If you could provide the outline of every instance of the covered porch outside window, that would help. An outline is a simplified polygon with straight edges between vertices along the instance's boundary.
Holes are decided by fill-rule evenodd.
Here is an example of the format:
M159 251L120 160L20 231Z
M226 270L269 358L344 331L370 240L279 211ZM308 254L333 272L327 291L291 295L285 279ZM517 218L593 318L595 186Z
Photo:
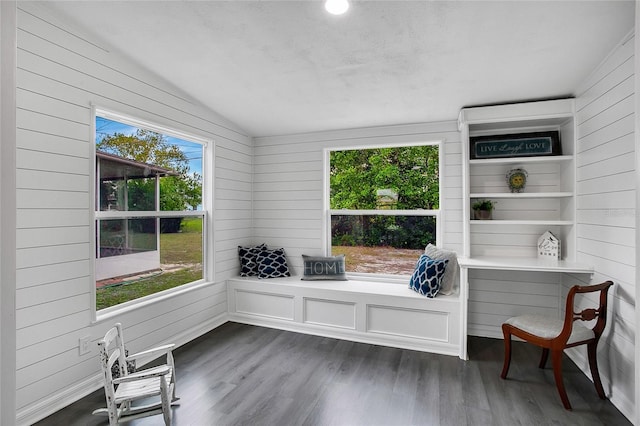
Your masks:
M137 162L119 156L98 151L96 155L96 174L99 178L96 190L96 210L106 213L98 215L96 230L96 281L100 281L144 273L160 269L160 218L153 215L160 210L160 178L164 176L175 176L180 175L174 171L149 164ZM164 218L162 226L171 226L172 218ZM120 212L140 212L124 214Z

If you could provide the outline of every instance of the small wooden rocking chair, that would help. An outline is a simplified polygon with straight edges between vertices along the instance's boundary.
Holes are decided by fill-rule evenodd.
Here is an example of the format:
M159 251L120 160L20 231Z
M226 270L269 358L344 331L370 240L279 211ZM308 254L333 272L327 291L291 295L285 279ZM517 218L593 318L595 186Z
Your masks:
M101 363L104 376L104 385L107 408L101 408L94 411L93 415L108 415L111 426L138 418L159 414L163 414L165 425L170 425L172 417L171 405L177 401L175 394L175 373L174 360L172 354L173 344L163 346L126 356L121 324L117 323L114 327L108 330L103 339L99 341ZM166 354L166 364L138 371L132 373L128 371L127 362L138 358ZM159 397L160 401L144 405L132 405L135 400L152 397ZM114 369L120 373L114 375Z

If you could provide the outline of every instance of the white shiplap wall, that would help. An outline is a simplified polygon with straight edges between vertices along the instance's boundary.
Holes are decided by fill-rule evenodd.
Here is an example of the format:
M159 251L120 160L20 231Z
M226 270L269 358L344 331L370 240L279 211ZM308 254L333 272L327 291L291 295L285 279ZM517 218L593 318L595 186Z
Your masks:
M378 127L295 135L257 138L255 142L254 173L254 243L265 242L271 246L284 247L291 267L300 275L302 268L301 254L315 255L322 254L323 246L323 149L337 147L341 148L362 146L371 147L387 144L443 141L444 159L443 175L441 180L442 196L443 240L440 245L460 252L462 243L461 216L461 160L460 137L455 121L436 123Z
M62 407L82 394L96 389L99 366L95 343L90 354L79 356L78 338L89 335L94 343L116 321L123 322L130 351L136 351L167 341L183 343L210 329L226 319L226 279L237 273L237 245L251 241L252 140L244 132L214 113L191 101L177 89L110 50L107 44L58 19L44 7L24 1L18 5L17 98L17 249L16 310L17 336L17 417L20 424L30 423ZM92 268L93 257L92 236L92 162L91 104L213 140L215 146L215 187L214 240L215 275L212 283L109 318L93 323Z
M301 254L322 254L323 246L322 214L323 178L323 148L336 147L373 146L401 142L444 140L444 166L442 182L443 217L443 247L462 253L462 188L461 184L462 162L460 134L454 121L414 125L367 128L297 135L257 138L255 142L254 193L255 204L254 219L254 242L285 247L290 265L300 274L302 267ZM500 326L506 318L523 312L549 314L557 313L560 294L559 290L560 274L540 274L473 270L470 275L469 314L469 333L475 335L501 337Z
M577 261L594 265L596 272L590 283L612 280L615 284L609 292L609 311L608 324L599 346L598 355L601 376L606 393L615 405L630 419L634 419L634 376L634 360L636 284L635 279L636 258L635 229L637 225L635 172L634 55L634 39L632 33L601 65L582 86L576 100L577 124ZM587 374L589 370L585 351L571 350L571 356ZM564 295L570 286L585 277L566 277Z

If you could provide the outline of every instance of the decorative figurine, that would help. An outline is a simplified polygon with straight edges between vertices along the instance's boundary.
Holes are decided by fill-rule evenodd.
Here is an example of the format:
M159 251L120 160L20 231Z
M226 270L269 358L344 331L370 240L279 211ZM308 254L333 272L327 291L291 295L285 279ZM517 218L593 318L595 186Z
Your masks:
M561 256L561 243L559 239L552 233L549 231L547 231L539 237L538 241L538 245L537 254L539 259L560 260Z
M517 168L511 170L507 172L506 177L508 185L512 193L518 193L523 192L526 185L526 180L528 175L527 171L521 168Z

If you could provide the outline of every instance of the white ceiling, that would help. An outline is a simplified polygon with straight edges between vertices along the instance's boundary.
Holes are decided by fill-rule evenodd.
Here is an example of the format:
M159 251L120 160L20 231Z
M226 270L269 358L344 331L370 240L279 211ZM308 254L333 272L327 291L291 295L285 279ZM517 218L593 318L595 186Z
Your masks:
M461 107L467 106L570 96L604 58L634 26L634 1L353 1L347 14L337 17L326 14L321 1L95 1L47 2L54 12L72 19L76 25L160 76L210 108L234 122L253 137L370 126L438 121L455 119Z

